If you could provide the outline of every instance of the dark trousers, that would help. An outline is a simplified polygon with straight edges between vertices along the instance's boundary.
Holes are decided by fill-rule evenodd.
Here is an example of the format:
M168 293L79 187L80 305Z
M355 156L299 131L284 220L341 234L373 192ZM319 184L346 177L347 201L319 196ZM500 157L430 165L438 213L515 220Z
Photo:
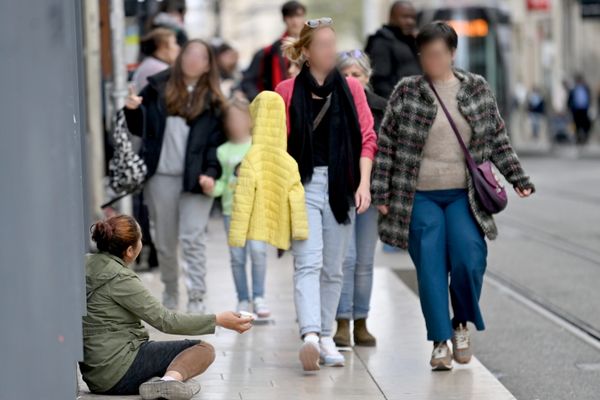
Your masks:
M469 207L467 191L463 189L418 191L415 196L411 219L409 237L409 253L416 267L421 305L427 328L427 339L433 341L442 341L450 339L453 334L453 322L449 313L448 289L453 311L454 322L473 322L478 330L484 330L484 324L479 307L479 301L486 264L487 246L482 232L473 217Z
M591 127L591 121L588 114L588 110L586 109L581 110L573 109L572 112L573 117L573 121L575 125L576 137L576 144L586 144L588 140L589 134Z
M116 385L104 394L113 395L137 395L140 385L154 377L162 377L169 370L177 371L184 377L184 381L203 372L215 359L214 349L210 344L196 340L182 340L178 341L148 341L141 346L134 361L126 373Z

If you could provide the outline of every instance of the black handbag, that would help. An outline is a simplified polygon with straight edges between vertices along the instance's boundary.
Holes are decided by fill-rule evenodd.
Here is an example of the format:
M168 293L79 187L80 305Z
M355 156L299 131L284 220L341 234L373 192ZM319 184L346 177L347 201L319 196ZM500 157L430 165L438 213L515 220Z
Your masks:
M109 187L118 195L100 207L106 208L126 196L141 190L146 179L147 173L147 167L144 161L138 154L133 151L133 147L130 139L124 112L121 108L115 115L114 127L112 135L114 144L114 154L108 164Z

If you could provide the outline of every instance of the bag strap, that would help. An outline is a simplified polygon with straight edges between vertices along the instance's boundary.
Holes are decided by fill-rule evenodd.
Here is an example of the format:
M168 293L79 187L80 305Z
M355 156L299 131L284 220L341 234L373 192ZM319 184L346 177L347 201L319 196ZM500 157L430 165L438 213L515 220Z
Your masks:
M331 103L331 95L330 93L327 97L325 102L321 109L317 115L314 119L313 124L313 130L316 130L317 128L320 124L325 116L325 115L330 107Z
M452 117L438 93L430 79L426 79L429 85L436 97L445 115L449 122L462 150L469 169L474 170L478 168L473 158L464 142Z

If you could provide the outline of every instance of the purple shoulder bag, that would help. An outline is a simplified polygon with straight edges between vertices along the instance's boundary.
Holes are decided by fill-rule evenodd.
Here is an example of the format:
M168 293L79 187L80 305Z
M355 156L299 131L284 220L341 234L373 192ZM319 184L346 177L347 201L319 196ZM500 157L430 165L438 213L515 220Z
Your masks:
M428 80L429 85L437 98L448 120L464 154L468 169L474 186L476 197L483 210L490 214L495 214L500 212L506 208L508 200L506 190L496 175L493 169L493 163L489 161L485 161L478 165L475 162L464 142L457 128L455 123L445 105L431 81Z

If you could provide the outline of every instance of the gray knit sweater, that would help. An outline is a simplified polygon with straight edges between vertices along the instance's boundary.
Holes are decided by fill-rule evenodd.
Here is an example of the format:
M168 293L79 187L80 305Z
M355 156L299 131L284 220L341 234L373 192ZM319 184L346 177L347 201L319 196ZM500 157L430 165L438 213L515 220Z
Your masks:
M438 190L462 188L467 188L465 161L464 154L445 114L439 104L436 97L435 102L438 107L438 111L427 136L424 148L417 183L417 190ZM464 142L468 147L472 132L469 123L459 111L456 97L460 86L460 81L454 75L452 80L444 82L434 82L435 88L452 117ZM431 95L435 97L432 91Z

